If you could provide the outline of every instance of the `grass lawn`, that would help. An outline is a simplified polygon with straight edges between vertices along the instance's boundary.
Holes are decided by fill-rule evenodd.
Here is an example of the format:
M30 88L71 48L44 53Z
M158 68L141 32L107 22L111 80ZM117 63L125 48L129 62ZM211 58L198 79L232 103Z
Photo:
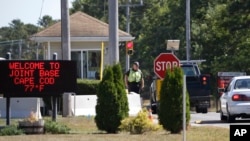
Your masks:
M66 118L58 117L57 121L67 125L72 129L71 134L65 135L52 135L48 134L44 135L31 135L9 136L0 136L0 141L155 141L153 140L162 141L182 141L182 134L171 134L163 130L155 132L151 132L140 135L131 135L127 133L111 134L106 134L102 132L98 131L93 118L91 117L76 117ZM190 127L187 132L187 141L229 141L229 129L214 127ZM1 119L0 122L3 126L5 120ZM12 120L12 124L16 124L17 120Z

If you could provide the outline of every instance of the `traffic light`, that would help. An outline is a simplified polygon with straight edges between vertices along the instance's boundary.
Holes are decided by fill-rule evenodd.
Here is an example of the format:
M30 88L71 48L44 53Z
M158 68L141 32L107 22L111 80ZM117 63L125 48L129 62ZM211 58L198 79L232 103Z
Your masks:
M133 55L134 52L133 47L133 41L130 41L126 42L126 54L129 55Z

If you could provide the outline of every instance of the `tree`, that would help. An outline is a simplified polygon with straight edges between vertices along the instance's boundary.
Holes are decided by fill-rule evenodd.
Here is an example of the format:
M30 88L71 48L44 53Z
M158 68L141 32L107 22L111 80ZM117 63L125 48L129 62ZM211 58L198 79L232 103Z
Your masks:
M26 59L35 59L34 56L34 50L33 43L29 42L29 37L35 33L38 32L39 28L37 26L30 24L24 24L21 20L17 19L13 19L15 20L12 20L8 27L4 27L0 28L0 34L2 43L0 43L1 49L0 55L4 57L7 52L11 52L12 54L12 58L15 59L21 59L19 58Z
M242 65L249 63L246 52L250 52L248 46L250 45L248 41L248 36L250 32L249 27L250 19L246 17L248 17L248 12L247 8L250 4L249 2L237 1L230 1L224 0L216 3L212 3L206 12L205 16L204 21L201 25L201 39L199 43L202 45L202 50L201 55L207 60L204 64L204 69L211 73L215 74L219 71L243 71L250 72L250 68L246 65Z
M128 116L128 104L126 95L125 91L125 87L123 83L122 82L122 74L121 69L119 65L114 65L113 67L109 66L105 68L104 73L103 79L100 83L97 91L97 95L98 99L97 98L96 113L95 122L96 122L98 129L106 131L108 133L117 133L118 130L122 120L126 117Z
M19 19L14 19L9 25L10 31L12 32L6 33L8 34L4 37L6 37L10 40L11 39L27 39L28 37L28 33L25 28L25 24Z
M191 59L195 60L202 59L207 60L201 66L202 71L216 75L218 71L245 71L250 74L250 67L243 64L248 64L250 63L247 52L250 52L249 44L250 46L249 38L250 30L249 26L250 21L249 14L249 1L236 0L232 1L226 0L215 0L211 1L191 0ZM141 64L142 70L148 74L150 72L153 76L153 60L159 53L166 52L166 47L165 40L172 39L180 39L180 50L176 54L180 60L186 59L186 39L185 35L186 27L185 28L186 3L182 0L144 0L144 5L141 7L132 7L130 13L130 34L135 37L134 44L135 53L130 58L131 61L138 60ZM108 8L107 1L91 0L74 0L71 12L82 11L103 21L108 22ZM119 28L126 31L126 7L119 7ZM121 45L120 48L120 59L122 66L125 66L125 47ZM119 0L120 5L126 4L126 0ZM132 3L138 3L139 0L133 0Z
M52 17L48 15L44 15L40 20L39 18L38 25L39 25L43 27L44 28L46 28L57 22L57 20L53 20L53 18Z
M78 11L81 11L90 15L105 22L109 21L108 20L108 0L76 0L72 2L72 8L70 9L70 13L74 13Z
M123 120L125 118L128 117L128 110L129 112L128 104L127 93L126 95L125 87L123 79L123 76L121 66L120 64L116 64L111 68L113 69L114 79L114 83L117 90L118 100L119 105L120 109L120 113L122 117Z
M181 69L182 68L177 67L172 70L170 69L166 70L166 74L162 84L160 94L159 121L163 126L163 128L171 132L172 133L180 133L183 128L182 119L183 108L182 104L183 98L183 73ZM186 101L186 122L188 126L190 119L190 111L189 96L187 92Z

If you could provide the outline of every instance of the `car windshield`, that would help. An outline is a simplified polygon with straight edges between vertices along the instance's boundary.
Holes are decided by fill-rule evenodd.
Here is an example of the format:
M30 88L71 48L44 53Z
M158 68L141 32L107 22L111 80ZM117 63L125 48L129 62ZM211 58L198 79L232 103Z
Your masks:
M234 89L250 89L250 79L239 79L237 80L236 80Z
M182 68L184 72L185 75L188 76L196 76L197 75L195 70L194 67L190 66L182 66Z

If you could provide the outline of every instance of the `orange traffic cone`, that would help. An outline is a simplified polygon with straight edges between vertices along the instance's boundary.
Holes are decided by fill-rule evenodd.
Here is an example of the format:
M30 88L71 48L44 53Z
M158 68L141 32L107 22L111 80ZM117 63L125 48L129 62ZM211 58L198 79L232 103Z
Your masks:
M147 111L149 112L148 117L152 122L153 120L152 110L150 109Z

